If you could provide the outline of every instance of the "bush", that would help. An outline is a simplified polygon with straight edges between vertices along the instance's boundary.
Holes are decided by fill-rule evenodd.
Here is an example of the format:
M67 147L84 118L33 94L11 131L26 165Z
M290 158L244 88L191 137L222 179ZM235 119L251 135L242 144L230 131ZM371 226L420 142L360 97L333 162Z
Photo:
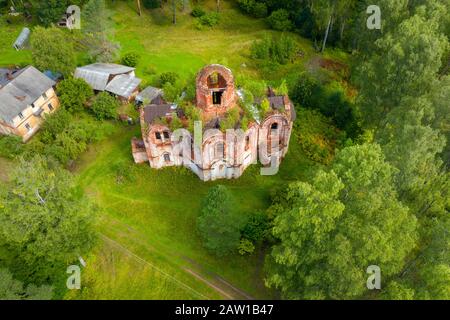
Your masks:
M263 18L267 17L268 13L268 9L266 4L264 3L256 3L253 8L252 13L253 16L257 18Z
M240 119L240 115L239 110L238 108L233 108L228 111L227 112L225 118L221 121L220 126L222 130L233 129L235 128L237 124Z
M284 9L280 9L273 12L272 13L267 20L272 29L280 31L288 31L292 29L292 23L289 19L289 12Z
M139 62L140 58L140 57L137 53L131 52L124 55L121 60L122 64L123 64L130 67L136 67Z
M160 75L160 83L162 86L166 84L166 83L175 84L175 83L179 77L177 73L173 72L165 72Z
M98 120L111 119L115 119L117 115L117 108L119 107L119 103L117 99L106 92L100 92L97 96L92 105L91 110L95 116Z
M45 120L41 128L40 140L45 143L49 144L56 139L56 136L68 128L73 119L73 118L65 109L61 109L56 112L45 117Z
M251 48L251 55L253 59L266 60L275 63L282 64L286 64L292 60L295 55L297 51L297 46L294 39L289 36L283 35L279 37L275 37L271 38L266 36L263 40L255 41Z
M216 12L212 12L204 15L197 19L202 26L213 27L219 23L220 19L220 15Z
M270 225L269 220L266 213L262 212L258 212L251 215L247 221L246 225L244 227L241 232L243 238L248 239L254 242L259 242L265 240L270 233Z
M238 0L237 2L239 6L245 13L250 14L253 12L254 8L256 3L255 0Z
M238 246L238 250L239 254L244 255L248 254L252 254L254 252L255 248L254 244L249 240L247 239L241 239L241 240Z
M345 134L336 129L333 125L332 121L321 114L316 110L310 110L302 108L298 108L297 111L299 121L295 123L295 129L297 132L298 141L308 158L316 162L327 165L333 160L336 146L344 140Z
M69 78L60 82L57 87L58 95L60 100L61 106L67 110L74 112L82 110L85 104L94 94L93 90L85 80L76 78Z
M207 13L200 7L194 7L191 13L192 16L198 18L203 16Z
M353 105L346 96L344 90L340 84L336 82L334 82L324 85L306 76L301 76L294 85L291 90L291 97L294 102L306 108L315 109L319 110L324 116L331 118L339 129L345 130L349 137L354 138L360 134L361 130L358 123L358 119L355 114Z
M21 155L23 154L25 150L25 146L23 143L21 138L13 135L3 136L0 135L0 156L11 159Z
M152 9L159 8L160 6L160 0L143 0L143 6L148 9Z

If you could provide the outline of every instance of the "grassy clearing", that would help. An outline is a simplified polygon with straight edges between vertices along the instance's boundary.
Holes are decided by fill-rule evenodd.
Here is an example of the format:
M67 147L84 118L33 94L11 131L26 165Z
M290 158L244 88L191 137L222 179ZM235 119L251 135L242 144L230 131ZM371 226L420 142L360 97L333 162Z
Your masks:
M28 49L17 51L12 47L15 41L25 25L20 24L14 25L10 25L5 22L4 17L0 17L0 66L4 67L17 66L21 66L26 65L31 63L31 53Z
M218 183L228 186L236 202L236 211L244 216L254 210L265 209L269 204L271 191L291 180L305 177L311 169L311 164L304 156L294 138L291 151L285 160L278 175L267 177L260 176L256 166L250 168L242 178L237 180L204 183L186 169L172 168L161 170L152 170L147 165L135 166L131 156L130 138L139 133L139 127L120 127L115 134L106 142L92 148L77 164L77 172L80 185L103 210L98 228L100 233L110 239L119 243L129 251L155 266L160 270L165 270L179 281L210 298L229 298L217 290L212 290L209 282L217 285L217 275L256 298L268 298L273 297L272 293L264 288L261 270L263 260L256 254L250 257L243 257L236 255L220 258L211 255L204 250L196 233L195 222L199 212L201 200L211 186ZM95 296L101 296L107 286L117 286L120 293L115 297L128 299L136 289L133 284L129 284L130 293L121 289L125 280L119 277L112 282L96 281L86 284L90 287L89 292ZM116 162L124 162L132 168L134 178L130 181L118 184L112 165ZM153 279L154 273L145 273L146 281L158 283L159 279ZM199 280L188 271L193 270L207 280ZM115 269L129 268L129 264L116 264ZM231 296L236 297L231 289L219 287ZM193 292L186 292L193 299L198 299ZM163 285L164 290L171 291L172 287ZM177 297L178 291L174 289L172 297ZM172 296L169 291L161 296ZM77 298L91 297L83 294Z
M212 28L198 31L194 25L195 20L188 9L184 12L179 12L176 26L171 23L172 19L171 10L166 5L163 9L147 10L140 17L136 14L134 1L122 2L116 2L112 6L115 12L113 19L116 26L115 39L121 43L121 53L133 51L141 54L141 60L137 68L137 75L151 82L154 78L149 69L157 73L172 71L186 77L196 73L207 63L222 63L231 68L235 74L244 74L259 77L259 71L249 58L249 49L254 40L263 38L267 34L276 36L281 33L269 30L264 21L241 14L231 3L223 1L220 24ZM296 64L278 70L270 76L279 81L282 77L297 70L302 71L304 62L314 53L310 41L295 36L301 49L305 54L304 58ZM211 11L215 9L215 1L206 1Z

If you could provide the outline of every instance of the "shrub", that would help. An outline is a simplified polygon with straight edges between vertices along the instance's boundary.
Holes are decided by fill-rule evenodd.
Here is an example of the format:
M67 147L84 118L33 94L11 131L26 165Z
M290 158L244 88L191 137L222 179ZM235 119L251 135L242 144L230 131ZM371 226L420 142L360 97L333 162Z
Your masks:
M254 244L249 240L247 239L241 239L239 244L238 246L238 250L239 254L244 255L248 254L252 254L254 252L255 248Z
M267 17L268 13L268 9L266 4L264 3L256 3L253 8L252 13L253 16L257 18L263 18Z
M92 105L91 110L95 116L98 120L111 119L116 118L117 114L117 108L119 107L119 103L117 99L106 92L102 92L98 94Z
M253 12L254 8L256 3L255 0L238 0L237 2L239 6L245 13L250 14Z
M362 133L358 123L358 119L354 111L354 106L345 95L345 91L339 83L335 82L325 85L323 85L313 79L306 76L301 76L295 83L291 90L291 97L293 101L304 107L318 110L327 117L331 118L339 129L345 130L349 137L353 138Z
M231 108L226 114L226 115L225 119L222 120L220 125L222 130L233 129L235 128L238 121L239 121L240 117L239 109L237 108Z
M173 72L165 72L160 75L160 83L162 86L166 84L167 83L175 84L175 83L179 77L179 76L177 73Z
M219 23L220 19L220 15L216 12L211 12L201 16L198 20L199 22L202 26L213 27Z
M270 232L270 225L268 217L266 213L262 212L258 212L251 215L250 216L241 232L243 238L248 239L254 242L258 242L262 241L267 238Z
M324 164L329 164L333 160L336 144L344 140L345 134L336 129L333 125L332 121L321 114L316 110L310 110L302 108L298 108L297 111L299 122L296 122L295 129L298 134L298 140L303 150L309 159Z
M143 6L148 9L152 9L159 8L160 6L160 0L143 0Z
M68 128L73 118L66 110L62 109L58 111L45 117L45 120L41 128L40 140L45 143L50 144L54 140L55 140L57 135L63 131Z
M94 94L93 90L85 80L76 78L69 78L60 82L57 87L58 95L60 100L61 106L67 110L74 112L75 111L79 111L83 109L83 107L89 98L91 98Z
M274 63L283 64L287 64L294 56L297 50L297 46L294 39L289 36L283 35L280 37L276 37L271 38L267 36L264 39L254 42L251 48L251 55L253 59L267 60Z
M16 157L19 156L24 153L25 149L25 145L23 143L21 138L17 136L11 135L7 135L9 136L0 136L0 156L11 159Z
M269 99L265 98L261 101L260 108L263 118L271 109Z
M200 7L194 7L191 13L192 16L198 18L203 16L207 13Z
M131 52L130 53L126 53L122 58L121 60L122 64L123 64L130 67L136 67L139 62L140 58L140 57L137 53Z
M272 13L267 20L272 29L280 31L288 31L292 29L292 23L289 19L289 12L284 9L280 9L273 12Z

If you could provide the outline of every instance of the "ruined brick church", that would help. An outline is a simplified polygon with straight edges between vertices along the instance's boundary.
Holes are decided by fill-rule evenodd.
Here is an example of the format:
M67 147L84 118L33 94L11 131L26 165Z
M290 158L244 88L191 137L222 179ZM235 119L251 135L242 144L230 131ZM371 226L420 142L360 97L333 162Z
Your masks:
M276 153L278 164L288 151L289 142L296 114L294 107L287 95L276 95L272 89L268 88L267 93L267 100L270 104L270 109L262 113L257 107L261 100L255 102L250 111L241 107L243 103L243 92L236 89L233 74L229 69L221 65L214 64L207 66L200 71L196 80L196 97L195 106L200 110L201 122L196 122L196 128L193 133L185 129L170 130L170 124L176 116L186 129L189 119L182 107L165 102L161 95L155 94L140 107L140 116L142 140L133 137L132 144L133 157L136 163L143 163L148 161L152 168L157 169L169 166L184 166L190 169L203 181L238 178L249 165L257 163L258 159L265 166L269 166L271 157ZM221 122L231 110L240 115L233 130L221 130ZM251 113L250 120L243 131L242 120L245 112ZM156 93L162 91L153 88Z

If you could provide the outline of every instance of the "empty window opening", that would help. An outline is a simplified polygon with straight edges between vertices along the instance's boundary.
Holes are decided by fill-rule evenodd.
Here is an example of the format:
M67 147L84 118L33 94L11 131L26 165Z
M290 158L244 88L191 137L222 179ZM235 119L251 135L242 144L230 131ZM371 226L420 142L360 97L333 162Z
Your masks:
M227 86L226 80L224 78L221 74L217 73L213 73L208 77L207 82L208 88L211 89L226 88Z
M161 133L160 132L156 132L155 135L156 139L161 140Z
M224 144L222 143L218 143L216 146L216 157L223 158L224 154Z
M170 154L166 153L165 152L164 157L165 162L170 162L171 161L170 156Z
M271 130L277 130L278 128L278 123L273 123L271 126Z
M221 91L215 91L212 93L213 97L213 104L216 105L220 105L222 104L222 100L223 92Z
M48 106L49 110L52 111L54 109L51 103L49 103Z
M245 145L245 150L248 150L250 147L250 136L246 136Z
M165 131L164 130L163 135L165 139L170 139L170 135L169 132Z

